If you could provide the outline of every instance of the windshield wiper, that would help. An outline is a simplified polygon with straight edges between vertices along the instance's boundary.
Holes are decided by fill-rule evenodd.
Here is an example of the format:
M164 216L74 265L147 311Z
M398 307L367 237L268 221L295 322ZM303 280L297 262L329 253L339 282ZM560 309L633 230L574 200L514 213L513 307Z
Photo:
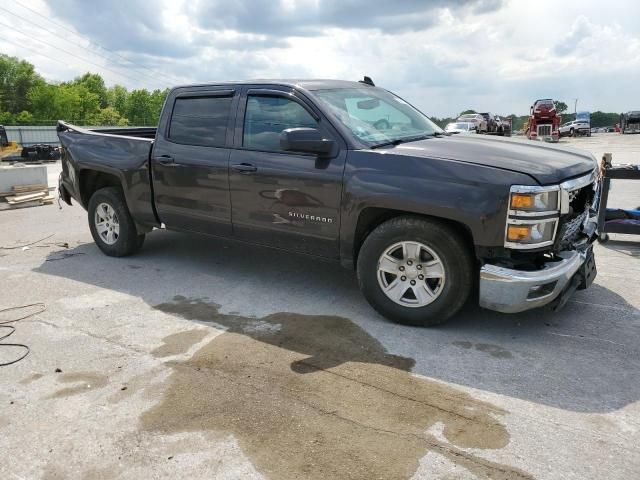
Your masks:
M409 137L405 137L392 140L373 145L369 148L374 149L379 148L385 146L395 146L400 144L426 139L430 137L435 136L434 134L424 134L419 136Z

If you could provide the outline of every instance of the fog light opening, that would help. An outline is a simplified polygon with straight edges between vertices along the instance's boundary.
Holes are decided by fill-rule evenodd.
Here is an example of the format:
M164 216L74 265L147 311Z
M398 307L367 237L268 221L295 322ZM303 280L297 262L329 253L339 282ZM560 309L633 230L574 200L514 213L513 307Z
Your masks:
M537 285L530 287L527 298L529 300L540 298L546 296L550 294L554 291L557 281L553 281L545 284Z

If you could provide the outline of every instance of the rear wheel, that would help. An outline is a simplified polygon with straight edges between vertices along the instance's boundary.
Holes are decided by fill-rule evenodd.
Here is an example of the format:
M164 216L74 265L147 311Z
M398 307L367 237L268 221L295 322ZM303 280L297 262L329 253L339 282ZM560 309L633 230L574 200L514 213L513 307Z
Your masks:
M96 191L90 199L88 207L88 219L93 239L102 252L108 255L117 257L130 255L136 251L143 245L145 234L138 234L135 224L126 204L122 190L116 187L106 187Z
M468 298L474 282L474 266L469 247L461 236L453 229L443 223L434 220L417 217L399 217L388 221L377 227L365 240L358 256L357 269L359 285L364 295L372 306L385 317L398 323L419 326L430 326L439 324L447 320L459 310Z

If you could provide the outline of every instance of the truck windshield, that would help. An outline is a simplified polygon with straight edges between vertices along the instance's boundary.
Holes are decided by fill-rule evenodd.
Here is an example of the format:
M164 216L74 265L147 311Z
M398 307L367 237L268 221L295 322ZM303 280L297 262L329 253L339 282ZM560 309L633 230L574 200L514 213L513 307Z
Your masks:
M400 98L383 89L372 87L332 89L314 91L315 96L329 109L331 113L361 141L370 146L416 140L423 137L431 136L442 133L441 129L424 115Z

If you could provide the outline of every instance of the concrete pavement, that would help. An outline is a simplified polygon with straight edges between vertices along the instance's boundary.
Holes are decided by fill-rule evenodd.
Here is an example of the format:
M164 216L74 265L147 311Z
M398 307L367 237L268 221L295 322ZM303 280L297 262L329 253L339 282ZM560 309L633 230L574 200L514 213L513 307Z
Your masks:
M500 315L469 304L452 322L438 328L422 329L393 325L376 314L360 295L353 274L333 264L220 240L163 231L150 233L140 254L119 260L102 255L92 241L82 208L47 206L0 213L0 247L13 247L54 235L28 249L0 249L1 308L43 302L47 310L17 323L12 341L30 345L31 355L13 366L0 368L0 478L381 478L450 479L456 478L625 479L640 477L640 281L640 245L621 235L595 249L599 273L592 288L577 293L562 312L534 311L517 315ZM614 162L633 162L640 157L640 137L595 136L564 141L600 154L614 150ZM611 202L640 204L637 184L616 182ZM0 363L17 354L0 346ZM16 313L4 312L0 321Z

